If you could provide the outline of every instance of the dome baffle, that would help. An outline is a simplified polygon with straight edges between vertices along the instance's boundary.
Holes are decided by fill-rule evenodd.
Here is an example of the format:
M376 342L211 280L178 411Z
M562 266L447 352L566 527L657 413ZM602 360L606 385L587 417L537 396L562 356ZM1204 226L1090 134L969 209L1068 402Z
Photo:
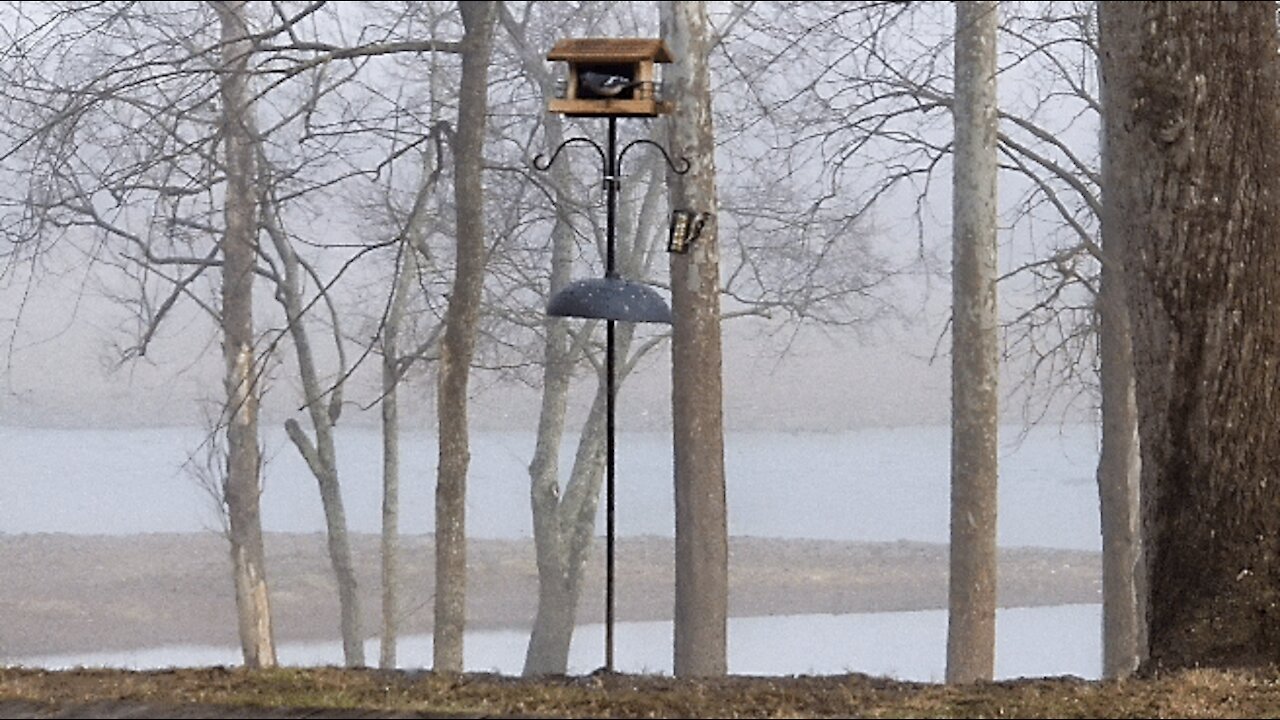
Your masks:
M671 311L665 300L650 286L617 278L604 277L574 281L554 295L547 306L547 314L552 316L590 318L631 322L672 323Z

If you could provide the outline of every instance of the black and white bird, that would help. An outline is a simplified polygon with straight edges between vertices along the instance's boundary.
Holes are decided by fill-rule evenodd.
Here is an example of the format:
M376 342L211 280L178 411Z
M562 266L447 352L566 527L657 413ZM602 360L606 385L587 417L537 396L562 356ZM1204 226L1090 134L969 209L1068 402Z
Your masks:
M620 95L623 91L642 84L638 81L634 81L628 77L621 75L588 71L582 71L579 75L580 84L592 94L599 97L610 98Z

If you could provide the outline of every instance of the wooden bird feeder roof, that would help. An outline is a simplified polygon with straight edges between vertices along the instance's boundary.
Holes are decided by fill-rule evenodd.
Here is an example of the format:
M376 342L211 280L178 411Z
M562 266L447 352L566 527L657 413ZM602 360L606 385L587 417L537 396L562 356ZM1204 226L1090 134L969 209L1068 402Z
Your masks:
M672 57L664 41L660 39L626 38L574 38L559 40L547 55L547 60L594 64L599 63L638 62L646 61L664 63L672 63Z

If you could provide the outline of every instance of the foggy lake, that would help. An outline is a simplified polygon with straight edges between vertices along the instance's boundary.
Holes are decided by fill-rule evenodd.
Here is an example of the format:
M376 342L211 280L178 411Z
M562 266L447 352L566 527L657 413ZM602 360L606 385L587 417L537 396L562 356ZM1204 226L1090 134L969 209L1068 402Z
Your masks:
M864 541L903 540L946 543L949 535L949 428L928 426L830 432L729 432L725 440L729 532L733 535ZM9 428L0 428L6 463L6 481L0 487L0 530L9 533L60 532L82 534L118 534L197 531L218 527L211 499L181 465L203 436L198 428L103 430ZM1035 427L1023 438L1014 427L1001 430L999 542L1002 547L1037 546L1098 551L1101 547L1095 474L1098 429L1091 425ZM527 467L535 444L531 432L480 432L474 434L467 506L468 535L489 538L531 538ZM617 437L617 534L671 536L674 528L670 433L625 431ZM263 519L266 531L321 532L325 526L315 481L280 428L265 429ZM376 534L380 529L381 441L376 429L347 428L338 432L338 457L350 530ZM408 535L432 531L436 450L433 433L423 430L402 437L401 531ZM567 478L575 437L563 447L561 471Z
M949 428L933 426L832 432L729 432L725 441L730 533L734 535L862 541L948 542ZM127 534L153 532L195 532L218 527L209 497L181 465L203 435L197 428L77 430L0 427L8 468L0 492L0 529L7 533ZM730 621L729 668L732 673L774 675L857 671L916 680L940 680L945 666L946 615L941 611L735 618ZM999 545L1036 546L1098 551L1100 547L1097 494L1093 476L1097 453L1097 428L1087 425L1037 427L1021 438L1013 427L1002 430ZM1001 610L998 619L997 676L1070 674L1093 679L1100 675L1100 608L1096 604ZM477 538L531 538L527 467L535 439L529 432L483 432L474 434L468 504L468 533ZM670 433L623 432L618 436L618 534L673 534ZM325 525L314 481L281 431L266 430L263 517L268 532L321 532ZM352 428L339 432L339 458L350 529L375 534L380 524L380 439L377 430ZM432 531L436 449L431 432L416 432L402 439L401 531L408 535ZM236 648L167 647L125 652L21 659L35 666L99 665L143 668L176 665L239 664ZM671 623L619 623L616 666L628 672L670 672ZM528 633L495 631L468 633L466 666L468 670L519 673ZM602 664L601 626L583 625L575 635L571 660L572 672L589 672ZM336 643L281 644L281 661L288 664L337 664L342 656ZM403 667L430 666L430 636L402 637L399 654ZM563 449L562 471L567 474L574 446L570 440Z

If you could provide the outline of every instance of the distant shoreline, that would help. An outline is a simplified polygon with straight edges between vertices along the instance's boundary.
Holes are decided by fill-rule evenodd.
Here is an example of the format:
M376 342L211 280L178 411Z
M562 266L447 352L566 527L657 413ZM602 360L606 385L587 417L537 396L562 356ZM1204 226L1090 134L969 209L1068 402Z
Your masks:
M226 541L215 532L85 536L59 533L0 535L0 562L7 580L0 584L0 661L29 656L137 649L175 644L238 646ZM730 615L737 617L820 613L829 614L946 608L947 555L945 545L911 542L864 542L736 537L730 541ZM275 633L278 643L337 639L337 602L323 534L266 534ZM470 629L529 629L536 609L536 564L531 540L472 539L469 543L468 620ZM1004 607L1101 602L1100 556L1096 552L1034 548L1001 549L1000 606ZM618 620L670 620L673 592L672 539L624 536L617 541ZM431 632L433 551L431 536L402 537L402 634ZM380 629L378 535L351 535L360 584L365 636L375 637ZM601 542L587 566L578 623L603 621Z

